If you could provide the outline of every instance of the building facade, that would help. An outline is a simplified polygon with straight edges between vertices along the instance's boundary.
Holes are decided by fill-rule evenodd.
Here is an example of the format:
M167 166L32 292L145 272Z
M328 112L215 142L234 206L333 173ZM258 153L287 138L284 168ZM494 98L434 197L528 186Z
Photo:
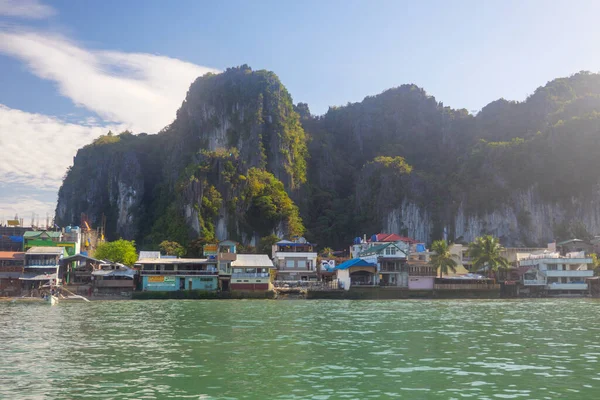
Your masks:
M59 273L60 269L60 262L65 254L65 249L61 247L43 247L32 247L25 252L25 262L23 272L19 278L22 282L22 286L24 290L37 289L45 285L60 285L61 281L61 277Z
M295 242L284 240L278 242L272 246L272 254L273 262L277 271L276 280L293 281L305 280L303 281L317 280L317 254L314 249L314 245L302 240Z
M590 278L594 275L592 258L586 256L584 252L577 252L567 253L566 257L557 252L545 252L541 254L533 254L519 261L519 267L529 267L522 275L522 285L526 288L534 288L543 289L548 295L571 295L575 294L582 295L587 294L588 288L588 284L585 278Z
M217 291L218 287L218 273L216 260L183 258L168 258L163 257L151 259L141 259L136 262L135 266L139 268L141 283L141 289L144 291L167 291L190 290Z
M266 254L238 254L236 260L231 263L231 281L230 286L232 291L267 291L272 289L271 281L273 274L270 272L274 270L274 264Z
M377 273L372 284L379 284L383 286L389 286L408 287L408 275L405 266L407 259L407 254L408 246L404 250L396 242L390 242L368 248L359 254L359 257L367 262L376 265Z
M0 296L15 296L19 294L21 289L21 283L19 279L23 272L25 259L25 253L21 252L5 251L0 251Z

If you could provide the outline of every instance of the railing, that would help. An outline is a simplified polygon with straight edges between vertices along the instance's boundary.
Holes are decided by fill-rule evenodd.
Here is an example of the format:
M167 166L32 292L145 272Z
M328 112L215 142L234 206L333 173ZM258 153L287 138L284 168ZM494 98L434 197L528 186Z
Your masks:
M552 283L547 285L548 290L587 290L589 284L585 283Z
M169 271L151 270L141 270L139 274L143 276L154 275L218 275L218 271L190 270Z
M57 260L47 261L40 261L28 260L26 264L27 264L26 267L43 267L50 266L48 267L57 266L59 264Z
M595 274L593 270L546 270L545 272L548 277L591 277Z
M534 286L545 285L547 281L543 280L523 280L524 285L529 286Z
M437 290L496 290L500 289L500 284L434 284L434 289Z
M271 274L267 273L232 273L232 278L240 279L247 278L269 278Z

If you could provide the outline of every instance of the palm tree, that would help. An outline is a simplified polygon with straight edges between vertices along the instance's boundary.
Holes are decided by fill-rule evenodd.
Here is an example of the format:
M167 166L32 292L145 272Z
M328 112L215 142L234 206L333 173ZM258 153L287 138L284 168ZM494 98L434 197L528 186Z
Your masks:
M447 274L449 270L456 273L457 262L451 257L453 257L449 250L449 247L445 240L437 240L432 243L431 249L435 254L431 256L430 264L435 268L440 270L440 279L444 273Z
M473 269L476 271L483 267L487 267L488 271L488 276L491 277L491 275L499 270L504 270L504 271L510 267L508 260L500 255L502 248L498 239L490 235L486 235L481 237L476 238L475 241L469 244L469 256L471 257L473 264Z

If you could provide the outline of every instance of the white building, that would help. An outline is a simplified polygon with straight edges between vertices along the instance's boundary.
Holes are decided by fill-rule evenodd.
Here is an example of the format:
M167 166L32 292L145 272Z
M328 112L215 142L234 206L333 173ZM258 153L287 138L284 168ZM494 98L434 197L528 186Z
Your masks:
M375 276L375 283L379 285L379 275L381 278L381 284L385 286L393 286L408 287L408 274L404 266L407 260L407 248L403 249L396 243L391 242L376 246L370 247L359 254L359 257L366 262L371 263L377 266L377 276Z
M594 271L589 266L593 264L592 258L586 257L584 252L569 253L565 256L561 256L558 252L550 252L546 251L538 254L532 254L518 261L520 267L532 267L524 273L522 282L525 287L535 287L546 289L549 294L585 294L589 288L585 278L593 277Z
M314 249L314 245L301 238L295 242L284 240L278 242L272 246L272 254L273 262L277 271L277 280L287 280L291 281L306 280L317 280L317 254Z

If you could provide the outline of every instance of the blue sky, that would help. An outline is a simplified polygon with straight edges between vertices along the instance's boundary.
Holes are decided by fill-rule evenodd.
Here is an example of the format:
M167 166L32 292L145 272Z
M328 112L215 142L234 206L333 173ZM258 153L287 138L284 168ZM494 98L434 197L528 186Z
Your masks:
M0 150L0 221L18 213L28 221L33 212L42 218L53 213L60 180L78 148L109 129L126 129L154 133L172 121L191 81L200 74L242 64L276 72L297 102L307 102L313 113L324 114L330 105L343 105L405 83L416 83L446 105L476 111L499 97L520 101L549 80L583 70L600 71L599 32L600 1L421 1L416 4L400 1L222 1L80 1L0 0Z

